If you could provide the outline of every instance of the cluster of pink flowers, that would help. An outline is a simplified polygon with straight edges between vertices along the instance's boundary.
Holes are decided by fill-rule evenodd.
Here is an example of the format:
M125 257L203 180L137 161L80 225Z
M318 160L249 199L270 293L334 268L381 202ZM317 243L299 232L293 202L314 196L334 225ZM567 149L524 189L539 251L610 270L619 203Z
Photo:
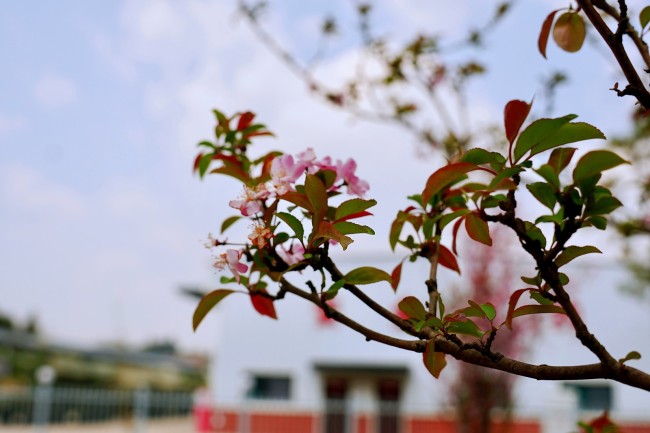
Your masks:
M291 155L282 155L275 157L271 163L269 174L271 179L265 183L260 183L254 188L244 186L243 192L237 199L229 201L229 206L240 211L243 216L255 218L264 208L264 203L267 199L280 197L288 192L295 191L295 184L302 175L309 174L314 174L322 170L330 170L336 173L336 179L329 191L337 191L343 186L347 186L347 193L361 197L368 191L369 187L367 182L358 178L355 173L357 165L352 158L344 162L340 160L334 162L329 156L318 160L313 149L309 148L295 157ZM228 249L225 253L219 255L213 266L220 271L228 267L239 283L241 274L248 271L248 266L240 262L243 255L243 250ZM300 242L294 242L288 248L283 245L277 246L277 253L289 266L304 260L305 249ZM265 248L273 236L271 230L263 225L256 223L248 238L252 245L258 248ZM210 247L216 246L214 240L210 238Z
M269 198L278 197L295 190L294 184L304 173L313 174L321 170L330 170L336 172L336 180L330 189L337 190L343 185L347 185L347 193L361 197L369 190L369 184L355 175L357 164L352 158L344 162L338 159L335 164L329 156L318 161L312 147L301 153L295 158L291 155L282 155L273 159L270 169L271 180L263 184L259 184L255 189L244 187L244 192L238 199L229 201L229 205L238 210L245 216L253 216L262 210L263 201Z

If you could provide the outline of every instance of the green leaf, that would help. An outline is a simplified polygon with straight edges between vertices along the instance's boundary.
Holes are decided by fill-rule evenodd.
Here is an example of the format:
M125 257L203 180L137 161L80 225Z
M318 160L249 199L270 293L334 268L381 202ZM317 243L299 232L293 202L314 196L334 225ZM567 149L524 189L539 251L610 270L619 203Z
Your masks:
M361 233L373 235L375 234L374 230L368 226L358 224L347 221L341 221L333 224L334 228L340 232L340 233L345 235L350 234L357 234Z
M526 234L533 240L539 241L541 248L545 248L546 244L546 238L543 233L538 227L531 223L527 221L525 221Z
M289 213L285 212L277 212L275 215L287 224L294 232L299 241L303 242L304 230L302 223L293 215Z
M526 185L527 188L538 201L542 204L547 207L548 207L552 212L556 204L557 200L555 192L552 186L544 182L537 182Z
M439 224L440 230L444 229L446 225L447 225L454 220L459 217L461 217L471 212L467 209L461 209L444 215L439 219Z
M389 240L391 248L394 251L397 244L403 228L405 221L404 219L400 219L399 216L400 213L404 213L401 210L397 218L392 222L389 236Z
M214 153L208 153L199 158L198 165L199 177L203 178L209 167L211 162L214 158Z
M428 179L425 187L422 193L422 201L425 206L427 205L433 196L449 185L455 183L468 173L480 168L475 164L467 162L459 162L457 163L453 163L441 168L432 174Z
M224 220L221 226L220 232L223 234L225 231L237 221L242 218L240 216L235 215L237 216L232 216Z
M556 190L559 190L560 186L560 183L558 175L554 169L548 164L544 164L534 171L539 174L544 180Z
M623 205L619 200L612 196L605 196L598 199L593 203L589 202L585 210L585 215L591 216L592 215L605 215L610 213L618 208Z
M419 321L415 326L415 329L418 331L425 327L432 327L436 329L439 329L443 327L443 323L442 322L439 318L435 317L431 317L430 319L424 320Z
M434 339L427 340L427 342L423 356L423 362L428 371L436 378L439 378L441 372L446 365L445 353L435 351L435 343Z
M209 311L213 308L222 300L227 296L234 292L234 290L224 289L217 289L205 295L199 302L198 306L197 306L193 315L193 328L195 332L202 321Z
M623 363L630 360L637 360L641 359L641 355L639 352L635 351L631 351L623 358L618 361L621 363Z
M546 118L539 119L529 125L521 133L518 138L514 148L514 157L515 163L519 161L524 154L539 144L554 133L564 125L577 117L578 116L572 114L559 118L552 119Z
M596 150L585 154L578 162L573 172L573 181L577 184L591 177L599 174L604 171L629 162L625 160L613 152L605 150Z
M505 162L505 158L497 152L490 152L484 149L480 148L474 148L466 151L460 158L460 162L465 162L472 163L477 165L490 164L496 163L497 164L502 164Z
M593 246L569 246L564 249L558 256L555 261L556 265L560 267L568 263L574 259L578 257L586 254L595 253L602 253L599 249Z
M480 307L485 314L485 317L490 321L492 321L496 316L496 310L494 306L490 303L485 303L480 305Z
M548 164L558 176L570 162L577 148L564 147L566 148L560 148L554 149L549 157Z
M530 298L538 302L539 304L544 305L551 305L555 302L545 297L538 291L533 291L531 290L530 294Z
M347 273L344 277L347 283L358 285L370 284L382 281L392 283L391 276L386 272L380 269L367 266L369 267L363 267L357 268Z
M508 179L524 170L521 166L516 166L514 167L510 167L503 170L496 175L492 180L488 186L488 190L491 191L498 189L499 185L503 184L504 180ZM513 184L515 188L517 186Z
M412 296L407 296L399 302L398 307L407 317L414 319L420 320L422 321L426 319L427 312L420 300Z
M576 122L574 123L567 123L563 125L558 129L542 140L535 146L531 150L530 157L547 150L566 144L593 139L606 139L605 135L597 128L587 123L581 122Z
M558 18L553 29L553 37L557 45L562 49L568 52L575 52L579 51L583 44L586 36L586 30L583 18L576 12L566 12Z
M642 10L639 15L639 19L640 25L642 30L647 26L650 21L650 6L645 6Z
M344 286L346 282L345 279L340 279L333 283L324 293L325 300L330 300L334 298L338 293L340 289Z
M488 224L475 213L469 213L465 218L465 224L467 232L470 238L476 241L484 244L490 246L492 245L492 240L490 236Z
M607 226L607 219L601 216L592 216L585 220L585 226L592 226L600 230L605 230Z
M553 305L525 305L514 310L512 317L514 318L527 315L538 314L544 314L553 313L562 314L566 314L564 310L561 306Z
M305 193L314 210L314 220L316 224L321 221L327 211L327 204L328 198L325 186L319 177L315 175L311 175L307 174L305 182Z
M377 204L377 200L366 200L358 198L354 198L344 202L340 204L336 210L334 219L337 221L346 217L363 211Z
M468 335L480 338L482 338L484 334L473 321L467 319L466 321L458 322L451 322L447 327L447 332L453 334L459 334Z

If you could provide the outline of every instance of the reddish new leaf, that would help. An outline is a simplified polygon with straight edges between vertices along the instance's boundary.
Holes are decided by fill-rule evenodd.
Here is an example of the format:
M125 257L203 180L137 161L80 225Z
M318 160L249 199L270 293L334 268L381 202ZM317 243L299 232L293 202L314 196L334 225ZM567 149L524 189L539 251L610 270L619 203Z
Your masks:
M199 153L195 159L193 166L193 172L194 172L198 171L200 162L204 155L203 153Z
M453 253L457 255L457 235L459 230L462 223L465 219L466 215L457 220L454 224L452 230L452 239L453 237L452 245L452 249Z
M301 193L295 192L288 192L278 197L281 199L287 201L304 209L312 213L314 212L313 206L306 195Z
M553 37L557 45L562 49L568 52L575 52L579 51L583 44L586 36L586 30L583 18L576 12L566 12L558 18L553 29Z
M504 111L504 120L506 136L510 144L512 145L523 123L529 114L532 104L519 100L511 100L506 105Z
M470 238L476 241L484 244L490 246L492 245L492 240L490 236L489 230L488 223L482 219L475 213L469 213L465 218L465 224L467 232Z
M255 114L251 112L245 112L240 115L238 123L237 128L238 131L242 131L251 125L252 122L255 116Z
M400 262L393 270L391 273L391 287L392 287L394 291L396 291L399 285L401 278L401 274L402 270L403 262Z
M459 274L461 273L457 260L455 256L449 249L442 245L439 245L439 263L443 266L456 272Z
M427 312L420 300L412 296L407 296L399 302L398 307L408 318L419 320L425 320Z
M435 342L433 338L427 342L424 354L423 355L423 362L428 371L436 378L439 378L439 375L446 365L445 353L435 351Z
M514 311L519 300L522 294L526 292L531 290L529 287L524 289L519 289L513 292L511 296L510 296L508 308L505 321L505 325L510 329L512 329L512 320Z
M252 303L255 310L262 315L267 316L273 319L277 319L277 317L273 302L273 300L267 296L259 293L250 293L250 298Z
M456 163L453 163L441 168L432 174L428 179L425 187L422 193L422 203L425 207L433 196L449 185L454 183L466 174L479 168L476 164L465 162L460 162Z
M213 308L223 299L230 294L234 292L234 290L224 289L218 289L209 293L202 298L197 306L193 315L193 328L195 332L202 321L209 311Z
M551 12L544 21L539 35L538 42L538 48L543 57L546 58L546 50L552 24L555 16L559 9Z

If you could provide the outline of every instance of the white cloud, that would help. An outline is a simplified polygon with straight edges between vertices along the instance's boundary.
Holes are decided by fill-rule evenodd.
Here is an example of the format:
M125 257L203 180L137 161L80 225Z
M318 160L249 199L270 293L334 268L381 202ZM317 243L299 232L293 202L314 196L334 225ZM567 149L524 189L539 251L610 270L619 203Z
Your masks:
M0 115L0 135L10 132L22 129L27 126L27 121L25 118L17 116L6 116Z
M74 104L78 99L78 92L75 83L71 80L65 77L53 75L45 75L36 82L33 89L33 94L37 102L44 107L53 109L58 108L62 108Z
M88 209L81 196L73 189L51 182L40 173L29 167L21 165L0 166L0 197L7 209L11 208L32 214L48 215L48 218L59 217L76 220L84 218L88 213Z

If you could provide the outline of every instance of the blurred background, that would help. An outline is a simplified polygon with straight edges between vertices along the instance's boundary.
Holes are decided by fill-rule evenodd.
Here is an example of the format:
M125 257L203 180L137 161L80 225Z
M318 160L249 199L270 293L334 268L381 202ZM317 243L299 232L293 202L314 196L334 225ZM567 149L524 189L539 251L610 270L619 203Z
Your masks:
M493 139L493 125L500 126L504 104L511 99L535 100L535 116L555 116L576 113L611 137L631 135L634 100L616 97L609 89L621 78L604 45L591 34L579 54L566 54L550 43L547 61L537 52L537 37L542 21L553 8L567 6L561 1L506 2L510 8L499 15L497 2L457 1L451 5L438 2L376 2L372 9L370 34L392 48L407 46L419 34L435 35L440 46L430 57L446 69L450 81L441 86L432 108L425 110L416 89L396 90L402 101L383 93L379 109L362 96L360 104L348 103L351 80L357 76L368 45L360 26L359 3L345 0L271 2L265 9L244 9L234 0L130 0L108 2L28 0L4 3L0 15L0 363L0 388L54 384L182 394L173 406L189 414L192 392L210 383L210 367L222 332L235 332L212 314L195 334L190 325L197 294L219 287L219 275L211 266L214 257L203 247L209 233L218 233L221 221L234 212L226 204L239 194L239 186L230 180L193 177L192 166L199 140L213 139L213 107L228 113L252 110L277 136L259 141L260 149L295 153L312 146L319 156L358 160L358 175L370 183L369 197L379 200L372 223L378 235L357 240L350 250L351 260L388 260L388 228L396 210L406 205L405 195L420 191L425 180L464 137L476 145ZM608 257L623 257L624 243L601 236L595 244L617 245ZM366 59L367 77L386 73L378 59ZM629 183L620 189L637 211L638 192ZM113 400L156 399L133 393ZM52 399L33 390L24 400ZM242 226L228 233L234 239L247 231ZM450 113L442 118L436 104L446 106ZM40 416L25 412L19 422ZM640 9L642 1L629 1L630 8ZM135 404L124 410L133 412L144 406ZM252 319L250 307L239 314ZM385 113L374 118L364 112ZM409 118L410 104L418 107Z

